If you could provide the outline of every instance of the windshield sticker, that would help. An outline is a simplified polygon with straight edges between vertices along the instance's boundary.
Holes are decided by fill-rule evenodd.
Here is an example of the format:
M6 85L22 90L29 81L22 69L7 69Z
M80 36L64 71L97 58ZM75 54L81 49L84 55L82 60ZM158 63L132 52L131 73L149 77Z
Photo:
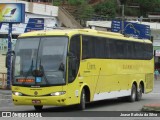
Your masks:
M36 77L36 82L42 82L42 78L40 77Z

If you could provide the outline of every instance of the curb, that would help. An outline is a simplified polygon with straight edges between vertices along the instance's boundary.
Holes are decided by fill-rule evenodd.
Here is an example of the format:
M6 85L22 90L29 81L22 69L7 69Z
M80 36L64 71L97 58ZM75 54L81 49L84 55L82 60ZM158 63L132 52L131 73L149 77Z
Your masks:
M10 95L4 95L0 94L0 100L11 100L12 98L12 96Z
M11 90L6 90L2 89L4 90L0 89L0 95L11 95L12 94Z
M157 112L155 111L160 111L160 103L156 103L152 104L148 104L143 106L141 111L146 111L144 112L148 111L152 111Z
M5 106L8 106L8 104L12 103L12 97L11 93L8 92L10 91L1 91L0 89L0 102L1 108L3 106L7 107Z

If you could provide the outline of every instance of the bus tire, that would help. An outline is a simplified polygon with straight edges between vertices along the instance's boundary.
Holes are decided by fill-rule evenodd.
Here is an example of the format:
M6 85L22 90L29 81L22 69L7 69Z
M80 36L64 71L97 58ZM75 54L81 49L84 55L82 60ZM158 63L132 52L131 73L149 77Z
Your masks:
M86 97L85 90L83 88L81 94L80 103L78 105L78 109L80 110L84 110L86 106Z
M137 92L135 84L133 84L131 90L131 94L128 98L130 102L134 102L136 99L136 94Z
M34 105L35 110L37 111L41 111L43 107L43 105Z
M142 97L142 85L140 83L139 88L137 91L136 97L136 101L140 101Z

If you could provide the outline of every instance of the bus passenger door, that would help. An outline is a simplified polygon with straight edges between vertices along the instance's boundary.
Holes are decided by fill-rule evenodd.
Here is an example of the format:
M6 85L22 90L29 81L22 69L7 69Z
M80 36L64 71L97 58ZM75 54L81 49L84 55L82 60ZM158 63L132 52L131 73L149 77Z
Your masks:
M71 37L69 47L69 51L67 55L68 67L67 71L68 71L67 79L68 79L67 83L68 83L66 88L68 101L69 103L67 104L77 104L78 102L79 96L81 91L79 91L80 89L79 83L77 78L79 70L80 62L81 50L80 50L81 48L80 35L76 35Z

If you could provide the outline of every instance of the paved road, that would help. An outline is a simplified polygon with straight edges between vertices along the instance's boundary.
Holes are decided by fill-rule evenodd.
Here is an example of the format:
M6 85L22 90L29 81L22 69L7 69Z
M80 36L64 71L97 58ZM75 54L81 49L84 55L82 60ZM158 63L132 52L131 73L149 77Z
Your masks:
M156 80L158 81L155 81L155 85L153 90L151 93L143 95L143 97L141 101L132 103L126 101L122 99L115 99L105 100L97 102L92 102L94 103L87 104L87 107L85 111L90 111L88 112L92 113L92 111L113 111L112 113L114 113L114 111L136 111L140 111L143 105L145 104L156 103L160 103L160 80ZM11 101L10 98L10 96L0 97L0 111L20 111L35 112L33 107L31 106L14 106ZM66 112L71 114L71 116L77 112L80 112L78 111L77 111L75 106L72 106L68 107L44 107L42 113L55 113L57 116L57 112L61 112L66 113ZM0 95L3 92L5 91L0 91ZM4 94L8 93L9 96L10 94L10 92L9 94L8 91ZM150 120L153 118L148 118L146 119ZM94 115L97 112L93 112ZM95 119L94 117L93 120ZM135 119L137 120L136 117ZM157 117L156 119L158 120Z
M155 81L155 85L153 90L152 92L148 94L144 94L142 100L137 102L131 103L126 101L122 99L114 99L106 100L95 102L88 104L87 103L87 107L85 111L140 111L142 107L144 104L155 103L160 103L160 80L156 80L158 81ZM6 94L5 96L1 95L0 98L0 111L3 110L16 111L14 110L21 111L30 111L34 110L32 106L14 106L11 101L11 95L10 97L11 92L1 90L0 93L1 94ZM70 106L72 107L45 107L45 112L46 110L49 111L70 111L70 108L72 111L75 106Z

